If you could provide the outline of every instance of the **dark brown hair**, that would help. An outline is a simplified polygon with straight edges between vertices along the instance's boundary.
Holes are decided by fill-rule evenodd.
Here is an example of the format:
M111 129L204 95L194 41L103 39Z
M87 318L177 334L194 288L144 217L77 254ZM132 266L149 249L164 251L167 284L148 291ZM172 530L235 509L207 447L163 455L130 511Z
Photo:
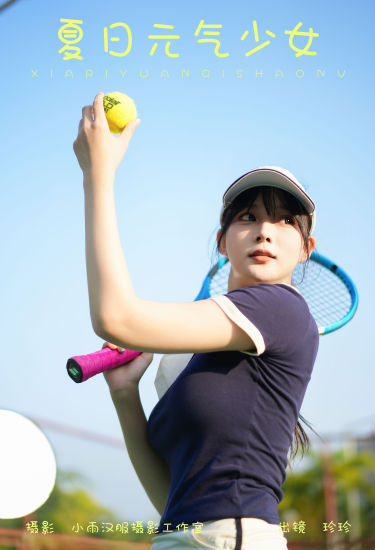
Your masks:
M256 198L261 193L266 210L268 214L274 217L277 206L277 198L281 201L283 207L285 207L296 220L301 233L305 249L309 256L309 239L312 221L306 209L299 200L289 193L278 188L267 186L260 186L249 189L243 192L237 197L233 201L225 210L223 214L220 230L220 235L217 242L216 251L219 255L219 249L222 239L235 216L240 212L246 209L250 209ZM295 458L300 447L303 455L309 450L310 444L309 438L298 420L293 435L293 440L290 449L290 457L292 461ZM318 435L308 421L301 414L297 417L308 426L314 433ZM308 259L303 265L303 276L308 263Z

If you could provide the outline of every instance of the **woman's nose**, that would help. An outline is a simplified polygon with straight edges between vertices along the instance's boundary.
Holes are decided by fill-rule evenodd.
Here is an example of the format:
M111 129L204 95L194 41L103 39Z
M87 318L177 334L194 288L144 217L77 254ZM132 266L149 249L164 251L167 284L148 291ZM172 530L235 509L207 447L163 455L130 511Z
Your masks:
M272 241L271 237L267 236L259 235L258 236L256 240L259 242L261 242L265 241L270 242Z
M266 241L270 242L272 241L273 229L273 225L271 221L265 221L261 223L260 222L256 236L256 238L257 242L261 241Z

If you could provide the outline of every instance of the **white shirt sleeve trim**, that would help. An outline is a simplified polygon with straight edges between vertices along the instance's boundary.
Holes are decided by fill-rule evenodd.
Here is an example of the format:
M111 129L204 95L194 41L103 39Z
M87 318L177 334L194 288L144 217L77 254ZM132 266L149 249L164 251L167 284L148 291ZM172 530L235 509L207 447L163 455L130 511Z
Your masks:
M256 347L256 352L252 351L238 350L249 355L258 356L262 354L265 350L265 344L261 333L256 327L233 303L228 297L221 295L217 296L211 297L224 312L236 325L246 332Z

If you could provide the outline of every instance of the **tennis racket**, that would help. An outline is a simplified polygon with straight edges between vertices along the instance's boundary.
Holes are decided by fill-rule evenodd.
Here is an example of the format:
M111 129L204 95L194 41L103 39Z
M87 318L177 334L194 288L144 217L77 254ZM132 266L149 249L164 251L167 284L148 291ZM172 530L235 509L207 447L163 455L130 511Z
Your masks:
M339 329L351 320L354 315L358 305L358 292L352 280L342 269L329 259L313 250L304 275L303 272L304 264L297 264L292 276L292 283L305 299L318 326L319 335L327 334ZM71 357L66 364L69 376L76 382L82 382L105 370L122 365L140 355L139 351L127 350L122 353L107 347L99 351L86 355ZM227 292L230 264L227 258L222 257L209 271L195 300L205 299Z

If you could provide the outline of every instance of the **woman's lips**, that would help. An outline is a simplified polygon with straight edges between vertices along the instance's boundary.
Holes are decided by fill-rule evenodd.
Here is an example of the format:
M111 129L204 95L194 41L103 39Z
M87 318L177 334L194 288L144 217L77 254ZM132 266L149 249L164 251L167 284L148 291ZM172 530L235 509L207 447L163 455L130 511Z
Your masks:
M267 260L276 258L274 256L268 249L264 248L260 248L252 251L249 255L252 259L253 257L255 261L257 261L261 263L265 263Z
M261 263L265 263L273 259L272 257L264 254L255 254L251 256L250 257L250 258L256 261Z

